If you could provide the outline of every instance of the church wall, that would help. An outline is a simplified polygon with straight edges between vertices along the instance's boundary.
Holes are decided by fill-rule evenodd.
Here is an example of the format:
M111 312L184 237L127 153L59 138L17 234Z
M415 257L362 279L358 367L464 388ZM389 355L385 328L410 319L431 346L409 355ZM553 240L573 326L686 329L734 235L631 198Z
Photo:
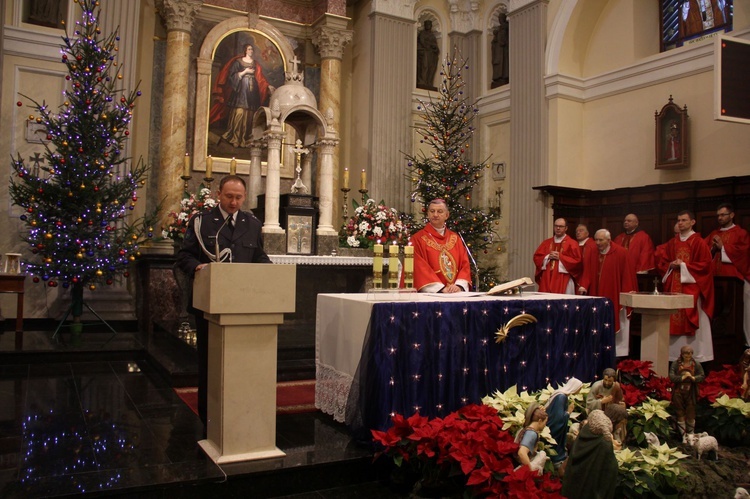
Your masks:
M582 103L561 99L550 100L549 111L550 124L560 123L560 126L550 126L549 165L549 184L554 185L562 185L586 183L585 177L586 171L583 167L586 163L584 156L583 144L584 134L583 128L584 108Z

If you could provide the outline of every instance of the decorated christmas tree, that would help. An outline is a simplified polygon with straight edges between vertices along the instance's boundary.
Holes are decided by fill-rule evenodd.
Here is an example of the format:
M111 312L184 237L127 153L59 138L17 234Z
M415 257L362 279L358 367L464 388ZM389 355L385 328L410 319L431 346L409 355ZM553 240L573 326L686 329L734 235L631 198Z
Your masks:
M481 260L481 255L487 254L495 236L494 228L499 218L499 210L485 210L473 206L471 201L474 188L479 182L483 171L488 167L487 162L473 163L469 150L471 137L475 131L472 123L478 112L477 99L470 102L464 91L465 85L461 72L468 69L467 61L454 51L453 59L442 62L441 81L436 98L431 94L428 102L420 101L418 107L424 125L415 126L422 145L416 155L407 155L409 176L414 185L411 200L422 204L422 213L426 213L427 203L436 198L444 198L450 211L448 227L462 236L475 259ZM486 290L498 283L492 266L480 267L480 288Z
M139 255L139 245L153 233L150 224L156 219L154 214L133 221L131 214L138 199L137 188L145 183L147 165L141 160L134 165L132 159L124 156L124 145L130 134L128 128L139 92L121 90L122 68L116 60L118 33L103 37L97 20L99 2L92 0L73 0L82 7L82 19L77 21L72 37L67 30L61 46L62 62L67 68L68 87L64 92L64 102L55 112L45 103L24 95L35 111L27 118L42 126L46 133L44 160L27 167L20 155L11 162L15 174L11 180L10 193L13 203L23 208L24 214L20 217L25 226L22 236L29 245L31 257L24 263L34 282L41 282L51 287L71 288L73 321L79 323L82 312L84 287L94 291L101 285L110 285L122 276L127 277L129 265Z

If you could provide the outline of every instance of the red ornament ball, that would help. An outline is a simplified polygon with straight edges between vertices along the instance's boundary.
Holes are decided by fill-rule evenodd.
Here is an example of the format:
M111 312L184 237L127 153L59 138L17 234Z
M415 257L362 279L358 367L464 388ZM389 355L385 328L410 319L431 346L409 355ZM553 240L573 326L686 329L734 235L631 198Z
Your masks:
M18 101L17 104L17 106L21 107L23 104L21 101Z
M39 277L35 276L34 276L32 280L34 283L38 283L40 281Z

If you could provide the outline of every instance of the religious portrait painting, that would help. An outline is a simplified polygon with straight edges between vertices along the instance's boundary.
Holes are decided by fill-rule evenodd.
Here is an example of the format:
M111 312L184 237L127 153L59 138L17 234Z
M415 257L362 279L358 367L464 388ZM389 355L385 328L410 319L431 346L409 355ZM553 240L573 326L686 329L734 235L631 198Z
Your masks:
M219 42L214 52L211 80L207 142L207 154L215 158L235 158L239 161L251 159L250 148L253 139L252 132L252 124L253 116L259 107L268 106L270 98L274 91L284 83L285 62L281 52L274 42L261 32L254 30L238 30L230 33Z
M671 95L669 101L661 110L655 113L656 131L655 143L656 147L656 153L655 168L660 169L666 169L681 168L689 166L689 145L687 105L681 108L673 102Z

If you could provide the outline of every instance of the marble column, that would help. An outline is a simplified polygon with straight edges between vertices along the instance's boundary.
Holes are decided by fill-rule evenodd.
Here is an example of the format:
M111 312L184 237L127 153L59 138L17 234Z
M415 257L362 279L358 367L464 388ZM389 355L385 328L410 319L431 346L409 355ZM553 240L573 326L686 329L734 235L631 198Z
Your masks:
M312 159L315 148L309 145L310 152L302 156L301 165L302 169L301 178L304 185L309 188L309 193L314 195L318 193L319 189L318 188L314 189L312 182ZM334 211L336 204L336 197L334 197ZM335 162L334 160L334 174L335 172ZM337 157L335 153L333 157Z
M264 220L264 224L262 230L263 234L285 234L279 223L280 191L280 156L282 141L286 135L280 130L280 126L276 126L279 130L271 130L264 132L268 149L265 201Z
M538 0L511 2L511 9L508 15L511 51L509 72L512 104L510 165L508 171L510 220L508 248L509 258L509 277L534 276L533 254L538 244L552 233L551 213L548 208L546 196L532 187L548 184L548 107L545 97L544 74L544 63L546 39L548 0Z
M337 16L326 15L318 26L313 29L312 42L318 49L321 59L320 95L318 106L319 111L325 116L331 116L329 127L338 132L340 123L341 79L341 63L344 47L353 39L353 32L345 29L348 19L343 19ZM338 192L339 184L339 151L337 147L331 154L333 175L331 179L335 186L335 191ZM319 192L322 185L322 178L320 170L316 179L316 186L315 193ZM338 196L334 196L332 209L335 213L340 209ZM306 183L308 187L312 190L312 184Z
M254 140L251 145L250 151L251 157L249 169L248 195L250 208L257 208L258 204L257 198L261 193L261 168L262 146L262 141L258 140Z
M159 166L155 173L158 180L156 197L164 208L162 223L166 225L169 210L178 207L182 195L183 183L181 177L186 150L187 126L187 107L188 81L190 66L189 60L192 28L196 15L203 3L201 0L157 0L157 7L167 25L167 43L164 73L164 92L162 100L162 113ZM171 241L167 241L169 251L173 251Z
M333 172L334 156L339 140L334 138L327 138L318 141L318 149L320 161L320 169L319 174L320 180L320 191L318 192L319 202L319 221L317 231L317 235L337 235L337 230L332 226L333 218L332 214L333 198Z

